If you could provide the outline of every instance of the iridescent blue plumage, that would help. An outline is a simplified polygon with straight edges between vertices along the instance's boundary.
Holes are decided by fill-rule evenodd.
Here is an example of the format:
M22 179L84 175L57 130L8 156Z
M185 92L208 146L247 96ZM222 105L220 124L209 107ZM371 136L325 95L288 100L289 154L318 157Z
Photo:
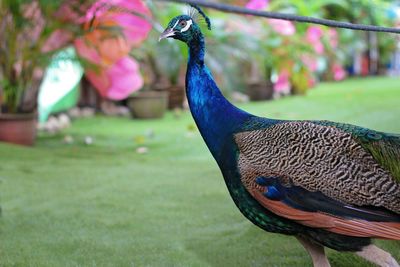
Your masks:
M216 159L220 160L221 150L225 142L234 132L239 130L239 128L251 115L233 106L223 95L215 83L213 78L210 72L204 63L204 39L202 35L196 35L189 44L189 57L186 78L186 90L187 96L193 117L208 147Z

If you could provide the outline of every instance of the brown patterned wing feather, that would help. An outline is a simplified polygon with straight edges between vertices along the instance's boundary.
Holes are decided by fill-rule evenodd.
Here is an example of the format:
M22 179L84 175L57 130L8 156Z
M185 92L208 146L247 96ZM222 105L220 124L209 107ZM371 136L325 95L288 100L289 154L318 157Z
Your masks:
M400 215L400 185L389 172L377 162L371 154L353 139L352 135L333 127L318 125L308 122L285 122L264 129L237 133L235 139L239 149L239 155L238 164L242 182L249 192L254 189L263 190L260 186L255 183L255 179L261 176L268 177L275 176L280 177L282 185L299 186L311 192L320 192L326 196L343 203L358 206L366 206L381 207Z
M336 128L347 133L351 134L354 139L373 156L376 161L387 170L388 170L397 181L400 182L400 135L380 132L349 124L339 123L327 121L309 121L315 124L320 125Z

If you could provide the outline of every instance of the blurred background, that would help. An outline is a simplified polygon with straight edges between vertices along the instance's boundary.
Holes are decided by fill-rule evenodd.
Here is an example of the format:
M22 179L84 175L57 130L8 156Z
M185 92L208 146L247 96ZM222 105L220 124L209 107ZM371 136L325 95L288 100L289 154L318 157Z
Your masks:
M253 226L241 216L230 199L218 169L206 148L190 115L185 95L185 76L188 53L185 44L172 40L158 42L158 37L172 17L190 12L189 6L166 2L135 0L82 0L60 1L38 0L0 0L0 231L0 266L307 266L310 262L303 250L288 237L267 234ZM324 26L230 14L207 9L206 14L211 18L212 31L201 23L207 46L206 62L224 95L241 108L260 116L285 119L324 119L355 124L388 132L400 132L400 54L399 35L330 28ZM254 9L301 15L355 23L394 27L400 26L400 2L380 0L323 0L310 2L301 0L238 0L218 2ZM334 266L367 266L366 262L351 255L329 251L329 256ZM382 246L399 258L399 245L395 242L382 242Z

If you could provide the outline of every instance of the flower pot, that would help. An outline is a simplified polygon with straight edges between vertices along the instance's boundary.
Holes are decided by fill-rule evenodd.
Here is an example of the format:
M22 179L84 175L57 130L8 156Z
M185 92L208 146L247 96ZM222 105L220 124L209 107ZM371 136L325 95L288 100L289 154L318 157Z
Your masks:
M273 95L273 84L269 82L259 83L255 82L253 83L248 83L246 93L249 97L251 101L260 101L272 99Z
M0 142L6 142L20 145L31 146L33 145L36 137L36 129L37 115L36 113L20 114L16 114L0 113Z
M137 94L128 98L128 105L134 118L145 119L162 118L167 108L168 102L168 92L162 91L144 91Z
M168 109L181 108L183 107L183 105L185 98L185 88L179 85L172 85L167 89L169 94L168 99Z

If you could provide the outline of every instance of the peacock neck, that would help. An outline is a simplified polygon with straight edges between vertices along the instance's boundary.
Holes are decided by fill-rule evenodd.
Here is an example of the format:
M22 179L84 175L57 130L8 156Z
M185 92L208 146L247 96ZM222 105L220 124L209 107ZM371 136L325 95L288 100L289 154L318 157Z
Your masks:
M200 33L197 34L196 33L188 43L189 51L189 63L200 65L204 65L205 45L204 36Z
M215 82L210 72L204 63L204 57L205 51L204 38L198 35L198 38L189 42L189 57L186 78L186 91L191 112L203 138L214 157L218 163L222 163L222 151L227 141L232 140L232 134L236 132L246 119L251 115L237 108L228 101L222 94Z

